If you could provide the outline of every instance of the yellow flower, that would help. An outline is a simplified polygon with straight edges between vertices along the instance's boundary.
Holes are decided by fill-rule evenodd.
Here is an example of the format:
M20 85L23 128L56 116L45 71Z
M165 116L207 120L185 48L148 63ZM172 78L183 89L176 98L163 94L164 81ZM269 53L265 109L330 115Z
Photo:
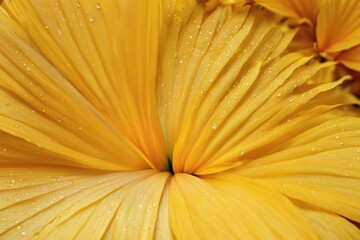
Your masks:
M297 52L283 54L295 34L294 30L275 24L268 12L244 5L234 17L227 7L218 7L211 13L205 14L202 6L190 1L152 1L40 0L6 0L2 3L0 17L0 239L228 239L299 239L360 238L360 230L353 224L360 221L360 120L358 110L350 106L360 101L337 87L349 77L333 80L330 71L335 63L319 63Z
M340 66L342 72L344 66L347 73L351 74L355 80L353 84L356 93L360 95L360 91L357 86L360 82L358 76L360 72L360 2L356 0L317 0L313 1L307 0L297 0L293 1L279 0L256 0L255 2L274 12L279 15L290 19L290 25L298 25L300 29L297 35L289 48L292 51L301 51L308 55L315 54L321 56L322 60L336 61ZM237 0L228 0L228 2L237 2Z

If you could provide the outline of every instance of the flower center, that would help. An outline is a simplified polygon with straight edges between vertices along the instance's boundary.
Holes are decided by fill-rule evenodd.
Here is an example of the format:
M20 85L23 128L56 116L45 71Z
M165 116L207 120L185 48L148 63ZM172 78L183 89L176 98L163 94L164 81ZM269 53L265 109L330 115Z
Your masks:
M172 174L173 176L174 174L174 172L172 162L170 157L168 157L167 162L168 163L165 169L165 171L166 171Z

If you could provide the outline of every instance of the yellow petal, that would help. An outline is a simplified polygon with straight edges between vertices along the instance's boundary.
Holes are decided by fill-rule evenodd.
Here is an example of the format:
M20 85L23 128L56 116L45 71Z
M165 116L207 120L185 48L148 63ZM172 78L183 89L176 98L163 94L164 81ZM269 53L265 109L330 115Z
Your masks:
M181 23L173 21L177 28L170 36L162 54L162 63L160 71L160 80L158 84L159 106L160 117L170 152L174 149L172 155L175 172L204 173L204 169L199 169L206 162L212 162L216 159L209 159L219 147L225 143L226 135L220 128L221 122L225 121L230 115L238 125L226 124L227 132L234 132L234 129L242 124L238 117L243 116L245 121L248 114L240 105L248 106L249 114L266 101L286 79L290 78L294 80L285 87L290 92L289 86L295 88L294 82L301 83L294 75L298 75L302 82L306 80L305 69L302 74L292 72L308 61L296 53L280 60L274 60L286 47L293 36L295 31L277 31L267 21L259 21L263 18L271 21L269 16L257 11L249 13L249 8L244 7L240 14L225 22L226 9L220 8L203 21L201 9L195 9L188 22L188 26L181 27ZM268 94L261 94L267 84L270 84ZM228 162L221 162L216 164L231 167L232 163ZM209 146L209 139L216 144ZM255 103L251 95L258 99ZM267 71L274 73L266 76ZM272 81L279 74L278 80ZM284 91L284 96L291 97ZM233 110L240 113L232 114ZM294 63L287 69L290 63Z
M314 30L307 26L301 26L298 31L294 38L291 42L287 50L289 53L292 52L300 52L304 53L305 56L311 56L315 54L314 48L316 40L313 31Z
M166 197L162 200L162 193L169 174L156 172L151 170L125 173L119 173L87 171L72 169L28 167L30 168L1 168L0 173L0 185L8 189L0 192L1 203L0 208L0 236L5 239L35 238L42 239L72 239L76 238L83 239L99 239L115 233L111 238L117 237L138 236L150 238L155 234L157 215L161 201L167 201Z
M100 112L69 83L45 58L22 39L22 34L18 35L15 28L0 24L0 101L1 106L0 110L1 162L16 163L48 163L106 169L132 170L148 168L147 157L120 132L116 131L115 127L105 123L107 118ZM2 18L0 20L12 21L8 18ZM114 148L120 152L113 152Z
M276 13L282 16L286 16L287 17L292 18L301 22L306 21L312 28L316 22L316 18L319 11L324 0L295 0L291 1L285 0L255 0L255 2Z
M2 3L10 15L14 17L29 34L35 43L42 52L59 71L104 117L106 122L111 124L114 129L131 140L145 155L150 165L163 169L167 163L164 143L156 111L155 84L157 65L157 52L159 41L161 24L160 1L135 1L127 2L86 0L82 1L50 1L44 0L35 2L25 1L6 1Z
M278 193L262 189L252 182L240 177L234 176L209 176L203 179L200 179L190 175L181 174L175 174L170 183L169 209L171 226L176 239L246 239L257 238L261 239L268 238L284 238L291 236L295 239L317 239L313 231L296 209L285 197Z
M237 169L237 173L249 177L256 178L265 184L277 189L289 197L303 201L340 215L344 216L355 221L360 221L360 196L359 192L360 184L360 150L359 146L360 128L360 117L341 117L331 113L323 114L323 119L313 127L309 127L308 123L303 122L304 127L299 125L298 130L303 129L304 132L297 132L295 137L290 135L286 136L286 141L271 143L267 148L266 156L255 158L256 153L253 154L254 159L245 164ZM335 119L330 120L327 118L335 118Z
M300 208L300 210L307 219L318 235L320 239L358 239L360 236L360 229L345 219L339 216L322 211L318 209L312 209Z
M328 52L336 52L348 49L359 44L360 44L360 2L356 0L336 1L338 0L326 0L323 5L319 12L316 29L316 34L318 46L319 51Z
M319 174L325 174L326 170L315 172L316 167L320 168L319 164L315 165L314 163L313 169L307 170L308 166L304 166L303 171L299 170L297 175L295 175L294 171L289 171L283 175L280 173L273 173L279 176L267 177L264 176L263 182L276 189L291 198L303 201L339 215L341 215L356 222L360 222L360 180L358 176L355 178L347 178L348 175L351 176L351 174L344 173L345 177L335 176L341 174L333 174L333 176L324 176ZM297 163L299 168L301 168L301 162L300 159ZM359 171L357 166L354 171ZM333 167L334 163L328 163ZM345 170L350 172L353 170ZM280 168L283 166L277 166ZM338 170L339 173L342 170Z
M346 66L347 68L360 72L360 45L357 46L342 52L336 57L336 60L340 62Z

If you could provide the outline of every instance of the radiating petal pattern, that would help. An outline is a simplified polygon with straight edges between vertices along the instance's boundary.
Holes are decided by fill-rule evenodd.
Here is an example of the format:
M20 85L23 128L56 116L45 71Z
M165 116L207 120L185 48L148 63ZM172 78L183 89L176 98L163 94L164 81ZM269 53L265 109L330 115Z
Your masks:
M1 157L0 162L35 163L45 162L63 165L69 165L105 169L115 169L124 170L144 168L150 167L145 161L147 157L121 133L114 131L113 127L105 122L105 117L66 80L48 61L21 38L14 29L1 24L0 29L0 96L1 102L0 115Z
M91 0L0 0L0 239L271 239L360 239L360 136L359 99L349 93L346 82L352 78L338 71L338 62L357 71L357 37L360 26L355 18L358 14L356 1L349 0L349 5L331 0L321 1L216 0L212 1L178 0L131 1ZM284 16L309 25L299 30L290 26ZM329 36L330 24L341 33ZM323 37L316 45L315 28ZM320 63L321 55L336 61ZM350 15L346 20L340 13ZM339 17L336 23L331 15Z
M42 239L95 239L106 238L113 239L117 236L125 237L136 232L149 239L155 235L155 231L160 203L168 200L161 197L168 178L169 173L160 173L152 170L122 173L118 172L87 171L74 169L40 167L16 168L9 167L0 169L0 185L2 190L0 194L0 236L4 239L29 239L33 238Z
M325 117L327 115L331 118L336 115L329 113L324 115L323 122L307 129L304 133L298 132L296 137L287 136L287 140L281 143L276 141L268 146L264 157L256 157L256 153L253 154L254 159L240 167L235 171L243 176L254 178L263 183L282 192L289 197L303 201L356 221L360 221L360 188L360 149L358 140L360 135L360 121L358 117L346 117L330 120Z
M283 137L291 132L295 122L312 120L319 111L326 111L340 104L356 103L356 99L349 97L341 97L337 90L331 90L342 83L346 77L336 82L304 84L318 72L332 67L333 63L304 65L311 59L295 53L289 54L281 58L276 58L288 44L295 31L290 30L278 31L256 18L270 17L263 11L255 12L255 18L245 6L239 15L223 23L227 11L220 8L203 21L201 9L196 9L189 18L183 31L179 21L173 22L177 27L170 36L163 53L158 88L160 117L172 158L174 171L198 174L208 174L228 169L242 164L241 159L246 159L246 153L256 149L256 143L260 136L264 136L269 142L274 136L268 132L281 132ZM315 103L324 102L321 110L312 109ZM265 143L259 141L258 146Z
M113 128L125 136L145 154L147 163L162 170L166 163L165 147L156 112L155 85L157 62L157 47L159 42L161 17L160 12L160 1L150 1L145 4L135 1L126 2L120 1L69 1L5 1L4 6L7 10L27 31L37 46L66 79L104 116L105 120Z

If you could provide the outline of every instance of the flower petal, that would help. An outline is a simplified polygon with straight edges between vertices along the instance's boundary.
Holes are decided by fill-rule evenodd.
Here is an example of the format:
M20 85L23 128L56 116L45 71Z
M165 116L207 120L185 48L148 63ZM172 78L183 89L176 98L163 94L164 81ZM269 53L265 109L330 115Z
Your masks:
M322 111L326 111L341 104L350 104L358 102L347 93L340 93L334 88L343 82L347 77L335 82L331 79L311 82L310 78L318 76L317 73L333 67L334 63L319 64L315 63L305 65L311 58L305 58L300 54L293 53L280 58L276 58L288 44L294 33L275 30L268 22L255 20L264 18L270 20L263 12L249 12L246 6L238 16L223 23L222 7L212 14L201 24L202 15L200 10L195 10L184 29L179 25L179 33L175 32L169 40L168 51L163 55L164 64L161 77L161 87L158 93L160 97L160 114L167 138L170 143L169 149L173 149L172 158L174 171L191 173L199 175L213 173L241 165L248 151L256 152L254 144L259 143L258 147L265 142L260 143L261 139L272 140L268 131L282 132L279 127L283 124L287 126L282 138L294 130L289 125L296 126L300 121L310 121ZM174 51L178 54L174 60ZM174 116L174 112L181 113Z
M356 71L360 72L360 45L357 46L342 52L336 57L336 60L340 62L348 68Z
M15 168L2 168L0 172L1 199L0 214L0 233L3 238L11 239L28 238L49 239L72 238L87 239L91 238L98 239L114 234L118 236L151 236L155 234L157 215L161 200L163 189L169 175L168 173L159 173L152 170L123 173L100 172L71 169L40 168L32 167L27 169Z
M292 18L301 22L305 21L313 27L316 22L316 18L319 11L324 0L295 0L291 1L285 0L255 0L255 2L276 13L282 16L286 16L287 17Z
M157 56L161 25L160 6L160 1L132 1L128 2L87 0L81 1L75 0L69 1L44 0L40 1L4 1L3 5L12 17L14 17L29 34L38 47L43 53L68 81L100 112L104 115L106 122L124 135L143 152L151 164L163 170L167 162L163 138L156 112L155 84L157 65Z
M85 98L39 53L21 38L24 33L17 34L15 24L5 25L0 23L0 97L1 101L0 116L0 148L1 162L22 163L47 163L105 169L131 170L149 168L149 164L146 163L147 159L138 148L112 126L106 123L106 117L100 112ZM8 22L12 21L2 14L0 21Z
M360 2L356 0L339 1L335 0L328 0L323 2L324 3L319 12L316 29L316 34L318 46L319 51L328 52L336 52L348 49L359 44L360 44Z
M314 239L317 237L305 220L289 200L284 197L280 194L273 191L266 191L247 179L236 176L216 175L218 176L208 176L204 179L200 179L190 175L189 174L175 174L170 183L170 220L175 238L180 239L190 238L193 239L214 239L223 238L227 239L272 238L285 238L289 236L296 239Z
M305 127L299 127L307 130L300 133L296 133L297 136L288 136L286 141L279 142L275 141L266 147L266 156L261 157L251 156L255 157L236 170L239 175L255 178L267 185L277 189L289 197L303 201L340 215L355 221L360 222L360 152L359 144L360 128L360 119L357 117L341 117L341 112L331 113L324 114L321 122L310 128L308 123L304 123Z
M295 32L286 30L284 32L275 30L270 22L258 20L263 18L271 21L271 18L261 11L249 12L249 7L244 7L238 15L228 20L226 8L219 8L202 22L202 9L196 9L183 27L178 21L174 21L178 29L171 34L163 52L158 93L160 100L159 107L160 117L167 141L169 151L173 150L172 156L174 171L200 174L204 169L199 169L206 162L212 161L208 156L214 155L213 151L219 150L219 145L209 146L208 138L214 140L215 136L224 139L225 135L220 128L221 122L229 116L233 117L232 111L244 111L237 105L248 101L248 107L254 110L257 106L249 96L253 94L263 98L257 102L261 106L267 95L260 92L284 69L288 66L289 62L294 63L289 69L280 75L279 80L274 82L272 93L275 92L277 87L285 81L298 66L304 64L307 60L296 54L290 55L280 61L274 59L285 49ZM273 75L265 75L265 71L271 71L273 67ZM222 145L218 140L210 142ZM275 69L272 64L282 66ZM233 121L240 125L241 121ZM230 127L235 127L231 124L226 125Z
M360 229L345 219L339 216L322 211L321 210L313 209L300 208L300 210L305 217L308 218L309 222L321 239L358 239L360 236Z

